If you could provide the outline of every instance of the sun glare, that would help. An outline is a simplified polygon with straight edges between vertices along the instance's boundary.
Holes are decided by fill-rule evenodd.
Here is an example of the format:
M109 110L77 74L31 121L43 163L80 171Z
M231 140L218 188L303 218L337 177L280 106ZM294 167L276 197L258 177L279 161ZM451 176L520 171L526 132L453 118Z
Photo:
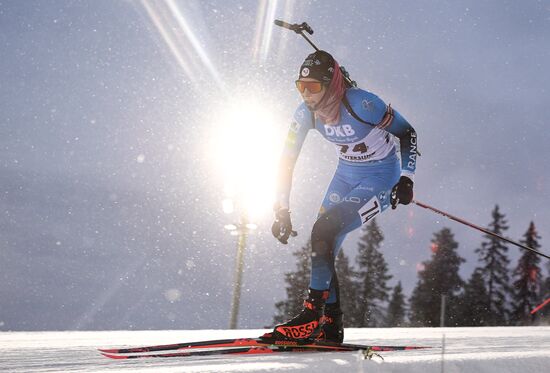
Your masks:
M224 191L223 198L232 200L236 209L246 213L251 219L258 218L271 210L273 199L277 164L281 149L281 145L278 140L280 138L273 111L268 109L266 104L254 99L241 99L233 102L220 110L217 115L219 119L214 128L214 132L209 150L218 174L223 179Z

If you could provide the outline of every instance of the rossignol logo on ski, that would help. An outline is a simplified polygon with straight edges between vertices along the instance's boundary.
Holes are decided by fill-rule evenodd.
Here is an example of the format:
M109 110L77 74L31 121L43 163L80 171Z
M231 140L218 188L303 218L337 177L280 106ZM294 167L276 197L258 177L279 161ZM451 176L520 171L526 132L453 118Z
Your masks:
M276 340L272 342L274 345L289 346L297 346L299 345L298 341L286 340Z
M297 339L301 339L309 337L314 331L318 326L319 324L317 320L316 320L309 323L301 325L293 326L282 326L277 328L276 331L287 337Z

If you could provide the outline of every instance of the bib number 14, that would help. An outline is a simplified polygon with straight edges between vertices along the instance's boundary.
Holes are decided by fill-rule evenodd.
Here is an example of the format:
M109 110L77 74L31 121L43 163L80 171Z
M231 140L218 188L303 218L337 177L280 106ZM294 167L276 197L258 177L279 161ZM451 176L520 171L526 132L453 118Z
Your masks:
M355 153L361 153L359 154L366 153L368 150L368 146L363 142L353 145L352 152ZM340 148L340 153L345 154L347 153L350 147L350 145L343 145L337 144Z

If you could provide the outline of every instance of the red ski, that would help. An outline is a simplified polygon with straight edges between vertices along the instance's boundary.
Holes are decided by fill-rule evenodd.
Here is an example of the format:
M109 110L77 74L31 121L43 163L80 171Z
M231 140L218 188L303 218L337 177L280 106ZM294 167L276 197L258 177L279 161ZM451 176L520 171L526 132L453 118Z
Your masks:
M297 346L279 346L273 345L271 346L225 348L219 349L191 350L176 352L152 353L122 354L114 354L101 352L103 356L113 359L125 359L148 358L161 358L184 357L201 356L224 355L247 355L268 354L290 352L334 352L359 351L354 349L318 347L309 345Z
M364 351L375 352L409 350L429 348L424 346L367 345L343 343L336 343L316 341L310 341L278 340L264 337L262 338L245 338L214 340L191 342L186 342L173 344L148 346L129 348L107 349L98 349L104 356L115 359L122 359L148 357L175 357L200 356L222 354L250 354L284 352L309 352L324 351L328 352L343 351ZM173 351L159 354L149 354L155 352L162 352L164 351Z

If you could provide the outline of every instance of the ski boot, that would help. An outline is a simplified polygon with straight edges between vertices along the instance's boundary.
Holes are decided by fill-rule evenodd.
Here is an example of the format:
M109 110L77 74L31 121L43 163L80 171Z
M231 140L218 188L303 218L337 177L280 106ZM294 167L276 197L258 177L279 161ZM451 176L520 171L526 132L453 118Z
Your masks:
M342 343L344 339L343 314L338 303L333 304L325 304L325 310L324 315L321 324L322 324L321 331L320 335L315 339L318 341L338 343Z
M304 302L304 308L297 316L286 322L275 326L272 333L268 333L263 337L278 340L303 341L313 340L318 336L321 331L321 324L324 311L324 304L330 292L324 291L309 289L307 298Z

